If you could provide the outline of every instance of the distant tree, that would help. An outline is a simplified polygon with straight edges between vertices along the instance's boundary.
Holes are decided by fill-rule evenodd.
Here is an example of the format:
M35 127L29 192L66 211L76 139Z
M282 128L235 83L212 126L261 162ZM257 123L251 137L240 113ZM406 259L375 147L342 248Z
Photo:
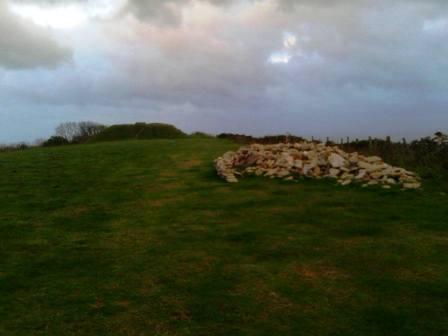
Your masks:
M102 132L102 131L107 127L103 125L98 123L87 121L83 121L85 122L79 122L78 125L78 136L82 138L88 138L96 135Z
M60 124L56 129L56 136L62 137L71 142L82 142L91 137L98 134L103 131L106 127L101 124L89 121L84 121L80 122L68 122Z
M13 151L24 150L30 148L29 144L22 142L18 143L12 144L0 144L0 152Z
M43 145L45 143L46 139L44 138L40 138L36 139L33 143L33 145L39 147Z
M434 134L433 141L440 145L448 143L448 135L445 134L441 132L438 132Z
M72 141L75 136L77 136L79 128L78 127L78 123L74 122L66 122L61 124L56 128L56 132L55 133L57 137L61 137L64 138L68 141Z
M28 149L29 147L29 145L25 143L19 143L16 148L19 150L21 150Z

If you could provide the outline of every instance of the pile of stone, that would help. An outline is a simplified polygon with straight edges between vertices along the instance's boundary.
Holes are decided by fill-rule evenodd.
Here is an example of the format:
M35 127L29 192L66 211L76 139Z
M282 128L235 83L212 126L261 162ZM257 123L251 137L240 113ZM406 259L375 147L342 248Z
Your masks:
M304 141L299 143L285 143L270 145L255 144L242 147L237 152L228 152L214 161L218 175L228 182L233 183L238 182L237 176L252 175L289 180L295 180L301 177L320 178L329 178L336 179L338 183L344 186L357 182L362 183L363 187L379 185L387 189L393 186L399 186L405 189L418 189L422 186L419 177L414 173L385 163L380 157L374 156L369 157L356 153L347 153L335 146L328 146L324 144Z

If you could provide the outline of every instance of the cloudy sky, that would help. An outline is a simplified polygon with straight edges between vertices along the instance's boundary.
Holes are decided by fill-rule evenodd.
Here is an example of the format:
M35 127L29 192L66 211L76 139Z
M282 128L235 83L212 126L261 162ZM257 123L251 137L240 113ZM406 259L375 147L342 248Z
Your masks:
M173 123L185 131L241 132L259 135L289 132L294 134L319 137L369 136L419 137L448 129L448 0L118 0L0 0L0 143L27 141L49 136L58 124L65 121L91 120L108 124L140 121Z

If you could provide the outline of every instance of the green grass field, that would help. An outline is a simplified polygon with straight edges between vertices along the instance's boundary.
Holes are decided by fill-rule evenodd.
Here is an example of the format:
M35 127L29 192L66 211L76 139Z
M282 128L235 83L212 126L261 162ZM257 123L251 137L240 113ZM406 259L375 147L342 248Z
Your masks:
M212 160L237 145L214 139L179 139L123 142L35 149L0 154L0 335L233 335L448 335L448 197L442 184L427 182L423 191L409 191L336 187L334 182L304 180L298 183L250 177L235 185L228 185L215 176Z

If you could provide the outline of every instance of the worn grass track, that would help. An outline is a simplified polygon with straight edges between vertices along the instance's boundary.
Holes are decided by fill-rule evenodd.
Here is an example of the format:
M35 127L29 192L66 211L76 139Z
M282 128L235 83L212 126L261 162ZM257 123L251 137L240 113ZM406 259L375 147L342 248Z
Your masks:
M339 187L328 181L303 181L297 183L251 178L236 185L227 185L215 176L211 160L236 144L212 139L181 139L110 143L26 151L0 154L0 335L326 335L448 335L448 199L441 186L428 184L425 190L417 192Z

